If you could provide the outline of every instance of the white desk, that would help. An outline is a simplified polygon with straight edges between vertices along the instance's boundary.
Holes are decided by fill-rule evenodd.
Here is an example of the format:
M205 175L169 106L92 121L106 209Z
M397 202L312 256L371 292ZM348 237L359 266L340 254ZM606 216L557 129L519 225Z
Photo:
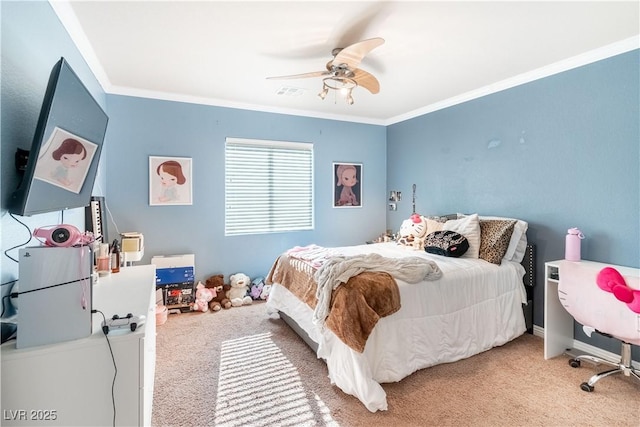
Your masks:
M7 342L0 347L2 368L1 389L2 425L61 425L68 426L113 425L114 405L112 401L112 385L114 377L114 365L107 341L101 329L102 315L95 313L92 320L93 334L89 337L71 341L16 350L15 341ZM116 426L151 425L151 414L155 368L155 265L143 265L132 267L122 268L120 272L99 279L99 283L93 286L93 309L102 311L107 318L113 315L144 314L147 318L145 324L137 328L135 332L125 329L111 331L108 336L117 368L117 372L113 395L115 399Z
M584 260L577 262L562 260L558 260L545 263L545 283L544 306L544 356L546 360L563 354L566 350L574 347L574 318L565 310L560 301L558 295L559 272L563 263L568 263L577 264L590 267L599 270L605 267L609 266L614 268L624 275L637 276L640 274L640 270L633 268Z

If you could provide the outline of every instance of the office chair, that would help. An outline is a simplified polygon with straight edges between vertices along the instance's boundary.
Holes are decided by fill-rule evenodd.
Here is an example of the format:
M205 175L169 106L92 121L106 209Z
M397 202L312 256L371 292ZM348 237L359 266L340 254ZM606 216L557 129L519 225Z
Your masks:
M581 384L580 388L588 393L594 391L595 383L601 379L614 374L622 374L633 377L640 382L640 370L632 367L631 345L640 345L640 278L621 274L611 266L603 268L579 262L563 261L559 267L558 296L565 309L581 325L588 336L594 331L606 336L615 338L621 341L621 350L620 359L617 363L591 355L580 355L568 361L571 367L578 368L584 359L597 364L610 365L612 369L593 375L588 381Z

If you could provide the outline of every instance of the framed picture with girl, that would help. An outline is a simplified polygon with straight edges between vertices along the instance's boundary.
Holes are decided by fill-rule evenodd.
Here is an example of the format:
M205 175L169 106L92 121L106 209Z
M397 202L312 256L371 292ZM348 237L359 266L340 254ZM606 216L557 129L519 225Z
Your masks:
M150 184L149 197L149 202L151 206L170 205L192 205L192 159L179 157L165 157L149 156L149 180Z
M55 126L50 136L39 152L34 174L34 178L44 181L76 194L80 193L97 149L98 145Z
M333 199L333 208L362 207L362 178L363 166L359 163L333 163L333 180L334 184Z

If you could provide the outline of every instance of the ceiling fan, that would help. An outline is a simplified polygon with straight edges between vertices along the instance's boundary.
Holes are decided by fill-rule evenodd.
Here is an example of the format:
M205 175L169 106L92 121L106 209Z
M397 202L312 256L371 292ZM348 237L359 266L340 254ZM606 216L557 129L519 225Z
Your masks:
M322 91L317 95L324 100L329 90L339 91L345 95L347 101L351 106L354 102L352 95L352 91L355 87L360 86L368 90L373 94L378 94L380 87L378 80L373 75L368 72L358 68L362 60L370 51L384 43L384 39L380 38L371 38L350 45L344 48L336 48L330 53L335 57L326 64L326 71L320 71L284 76L268 77L268 79L297 79L315 77L323 77L323 86Z

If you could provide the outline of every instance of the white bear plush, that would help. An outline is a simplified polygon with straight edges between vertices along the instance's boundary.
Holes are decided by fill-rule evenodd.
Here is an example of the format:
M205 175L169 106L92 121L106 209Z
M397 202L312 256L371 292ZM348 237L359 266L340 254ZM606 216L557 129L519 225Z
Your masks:
M397 239L398 244L404 245L416 250L424 250L426 235L427 237L427 223L426 218L414 212L409 219L403 221L399 233L400 237Z
M234 307L245 305L252 304L253 300L248 293L251 280L245 273L238 273L230 276L230 284L231 288L226 292L226 297L231 301L231 305Z

